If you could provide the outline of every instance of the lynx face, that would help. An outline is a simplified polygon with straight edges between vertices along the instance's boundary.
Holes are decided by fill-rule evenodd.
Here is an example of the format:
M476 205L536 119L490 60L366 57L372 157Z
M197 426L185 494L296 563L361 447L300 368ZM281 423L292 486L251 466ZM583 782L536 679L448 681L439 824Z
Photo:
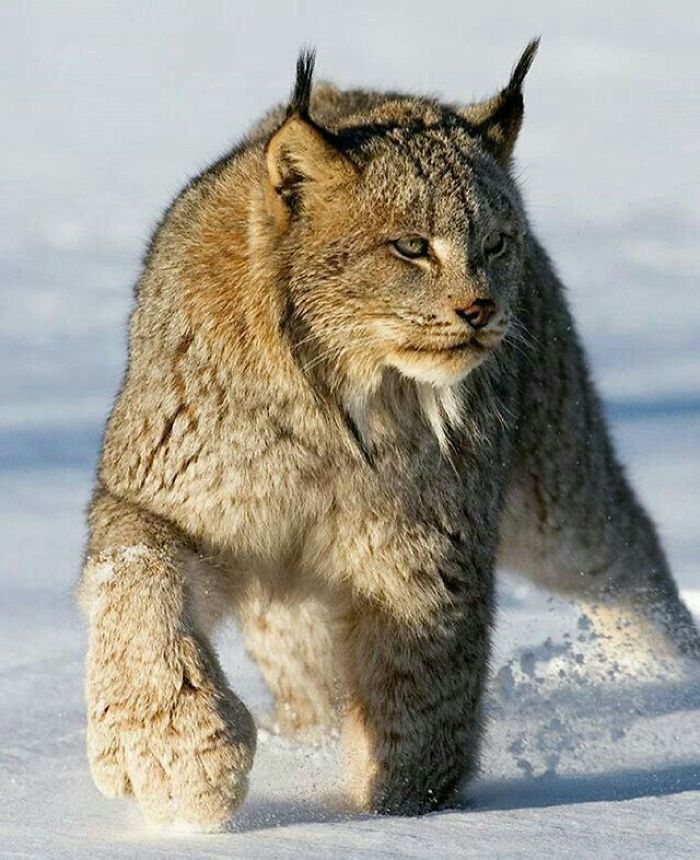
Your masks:
M521 250L524 225L515 195L501 169L465 135L457 138L428 130L420 134L409 132L382 143L354 177L327 192L314 195L304 208L289 240L294 241L292 292L296 306L323 347L340 360L376 374L389 365L415 380L442 386L456 383L500 343L509 325L511 296L521 273Z
M455 110L426 100L388 99L367 113L350 117L332 131L318 126L308 115L311 66L299 65L296 91L287 119L267 143L266 153L273 211L276 205L277 239L290 273L290 294L294 310L306 327L304 342L315 342L318 362L326 362L346 378L365 381L370 388L389 366L414 380L440 387L454 385L476 366L503 340L511 321L511 303L521 275L525 218L507 166L523 112L519 86L537 47L533 45L519 63L507 88L484 104Z

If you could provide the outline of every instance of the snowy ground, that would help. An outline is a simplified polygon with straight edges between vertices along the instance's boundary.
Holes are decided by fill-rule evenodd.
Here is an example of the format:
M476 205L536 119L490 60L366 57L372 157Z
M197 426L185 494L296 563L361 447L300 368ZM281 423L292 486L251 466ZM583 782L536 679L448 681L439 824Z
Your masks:
M700 856L700 673L683 666L653 666L633 673L601 653L578 611L503 576L484 770L460 810L407 820L345 817L332 805L335 747L301 748L263 734L249 800L228 835L194 838L149 834L132 804L103 800L92 786L84 759L81 675L85 633L70 596L83 544L82 512L88 497L100 425L119 377L124 357L124 324L141 249L158 213L185 179L232 143L252 117L287 92L296 48L306 41L318 46L320 73L337 80L436 91L453 99L484 94L504 80L514 57L532 34L542 32L543 44L527 87L528 116L518 156L532 215L568 284L629 472L658 522L684 594L700 616L700 376L697 357L700 344L697 135L700 101L697 72L698 12L690 3L634 4L590 0L587 4L531 3L475 14L462 3L294 4L149 3L92 4L83 2L7 4L0 13L5 121L0 143L3 190L0 216L0 519L4 552L0 561L0 855L4 857L238 857L413 856L689 857ZM268 706L265 690L232 631L220 642L224 663L247 703L261 716Z

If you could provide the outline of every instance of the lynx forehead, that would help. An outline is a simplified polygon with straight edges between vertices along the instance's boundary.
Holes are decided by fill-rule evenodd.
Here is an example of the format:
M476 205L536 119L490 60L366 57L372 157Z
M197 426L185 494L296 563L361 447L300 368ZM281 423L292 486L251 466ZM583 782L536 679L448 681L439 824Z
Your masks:
M107 425L90 518L90 535L80 594L91 625L87 673L88 753L94 781L106 795L134 795L151 821L221 828L245 797L257 739L253 718L224 675L209 637L220 620L233 615L276 700L275 724L294 734L343 726L349 794L360 811L417 814L451 804L477 767L493 614L494 569L497 560L545 585L607 608L599 617L620 632L630 618L655 649L700 656L700 637L677 591L655 531L618 464L559 280L530 230L509 166L524 111L521 87L537 46L533 42L520 59L505 89L478 105L452 106L419 97L311 86L312 58L301 55L292 101L263 119L243 143L182 190L151 243L131 318L127 372Z

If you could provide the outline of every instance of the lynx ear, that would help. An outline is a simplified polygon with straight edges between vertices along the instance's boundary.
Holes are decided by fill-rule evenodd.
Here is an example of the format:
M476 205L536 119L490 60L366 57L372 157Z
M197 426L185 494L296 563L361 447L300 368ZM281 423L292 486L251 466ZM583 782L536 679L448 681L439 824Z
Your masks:
M272 189L290 213L296 210L307 183L327 183L342 182L355 172L354 168L336 146L333 134L317 125L308 114L315 56L313 52L302 51L297 61L295 85L284 122L270 138L265 149L268 179Z
M539 44L539 37L530 42L517 62L507 86L495 96L483 102L467 106L460 113L473 127L475 132L482 137L488 147L505 166L509 164L521 125L524 113L524 104L522 92L522 84L536 54Z

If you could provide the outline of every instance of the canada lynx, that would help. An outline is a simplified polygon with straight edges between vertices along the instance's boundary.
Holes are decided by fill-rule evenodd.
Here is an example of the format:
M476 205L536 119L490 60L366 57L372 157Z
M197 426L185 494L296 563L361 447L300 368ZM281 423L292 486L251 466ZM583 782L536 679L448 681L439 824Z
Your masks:
M257 737L253 720L224 677L208 637L217 622L234 612L277 702L277 720L290 731L342 720L352 795L359 810L417 814L449 804L476 766L493 615L493 573L497 558L551 588L623 609L671 649L700 655L699 636L675 586L652 524L633 494L616 459L558 278L530 229L509 165L523 115L522 83L538 43L525 50L504 90L483 103L461 106L396 94L312 87L312 55L301 54L291 103L269 114L239 146L188 185L168 210L149 248L130 326L128 370L108 423L90 516L90 537L79 595L91 621L87 676L88 750L94 780L105 795L135 794L149 820L214 828L226 821L245 795Z

